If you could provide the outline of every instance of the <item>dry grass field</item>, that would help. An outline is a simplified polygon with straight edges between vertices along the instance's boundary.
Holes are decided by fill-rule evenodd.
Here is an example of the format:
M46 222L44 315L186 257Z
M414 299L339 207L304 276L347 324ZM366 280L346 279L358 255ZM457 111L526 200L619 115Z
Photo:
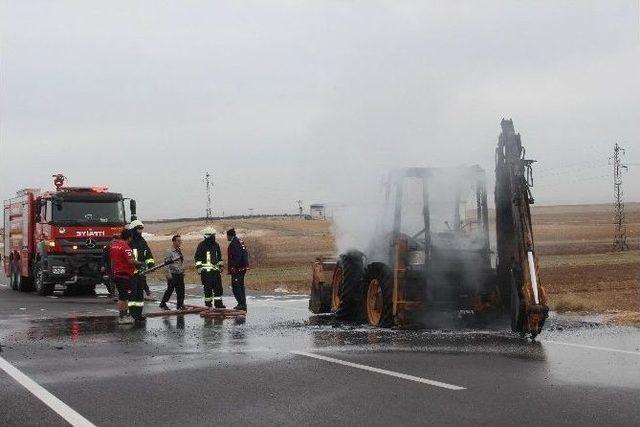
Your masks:
M225 231L233 226L247 245L251 256L252 269L247 278L247 285L253 289L271 291L280 288L292 293L307 293L312 261L320 255L335 253L334 242L328 222L306 220L295 217L274 217L272 218L261 218L215 221L212 225L217 229L219 234L217 239L221 247L225 260L227 244ZM161 258L170 244L169 236L180 233L183 237L183 252L188 262L187 283L200 283L195 270L193 258L197 245L201 239L200 232L205 226L205 222L168 222L162 223L148 224L145 231L158 237L166 236L164 240L148 241L157 259ZM229 277L222 278L226 286L229 282Z
M557 311L583 311L598 312L616 310L640 311L639 277L640 273L640 203L626 205L630 251L620 252L612 252L612 235L613 231L611 209L609 205L594 205L538 207L533 211L536 246L541 266L540 274L553 306Z
M630 252L612 252L612 238L611 207L606 205L554 206L534 207L533 212L535 240L541 268L540 274L553 308L559 311L585 312L626 311L615 315L631 322L638 317L626 312L640 310L639 276L640 272L640 204L627 204L627 212ZM252 255L253 268L246 282L251 288L272 291L280 287L292 293L307 293L310 278L311 264L317 256L334 254L335 249L330 222L302 220L291 218L261 218L217 221L213 224L220 232L219 240L226 256L226 240L223 233L227 228L234 227L246 242ZM160 254L170 243L167 239L174 233L185 235L184 252L189 261L188 282L198 283L192 260L199 237L199 232L204 226L204 222L169 222L149 224L146 231L166 240L150 241L153 251Z

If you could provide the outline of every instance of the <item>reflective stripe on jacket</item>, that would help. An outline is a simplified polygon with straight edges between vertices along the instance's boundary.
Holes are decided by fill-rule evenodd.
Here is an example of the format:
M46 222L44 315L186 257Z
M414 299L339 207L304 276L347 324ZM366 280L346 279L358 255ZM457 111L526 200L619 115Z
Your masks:
M220 247L219 246L215 239L205 239L198 245L195 256L195 262L196 268L201 271L221 271L223 264Z

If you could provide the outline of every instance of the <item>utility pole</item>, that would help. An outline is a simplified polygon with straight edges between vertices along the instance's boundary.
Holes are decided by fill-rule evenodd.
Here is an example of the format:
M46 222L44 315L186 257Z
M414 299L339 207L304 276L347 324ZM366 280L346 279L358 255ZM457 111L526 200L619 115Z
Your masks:
M299 216L302 220L303 213L303 209L302 205L303 201L302 200L298 200L296 201L299 207Z
M622 162L622 158L625 154L625 150L616 143L614 147L614 154L612 159L614 183L614 233L613 250L620 251L628 250L629 246L627 242L626 225L622 184L623 184L623 173L628 170L628 166Z
M207 200L206 207L206 222L209 223L212 221L212 198L211 193L212 185L211 176L209 172L206 172L204 180L206 187Z

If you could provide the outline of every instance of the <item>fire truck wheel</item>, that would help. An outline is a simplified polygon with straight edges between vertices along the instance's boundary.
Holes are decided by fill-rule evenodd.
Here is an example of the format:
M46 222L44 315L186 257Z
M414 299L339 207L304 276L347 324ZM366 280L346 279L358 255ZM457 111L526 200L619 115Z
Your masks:
M383 327L393 327L393 279L391 271L388 266L382 263L376 262L369 265L366 270L365 279L365 285L363 291L363 312L368 323L374 326Z
M14 289L20 292L27 292L31 291L31 284L29 278L22 276L19 266L15 265L14 268L13 283Z
M340 303L335 315L337 319L352 321L361 321L363 317L361 307L362 290L364 281L364 254L358 251L350 251L340 256L337 269L339 268L342 272L342 280L339 289L339 297Z
M29 292L33 291L33 283L32 278L19 275L20 278L18 286L18 290L21 292Z
M89 284L91 285L85 285L77 286L76 291L77 295L84 296L92 296L96 294L95 290L97 285L93 284Z
M36 291L39 295L44 296L52 295L54 291L55 284L45 282L45 276L41 264L37 264L34 268L34 279Z
M81 294L81 291L79 287L75 284L67 284L65 288L64 295L67 296L77 296Z
M10 265L9 277L10 282L10 286L12 290L17 290L16 283L16 275L14 266L13 265Z

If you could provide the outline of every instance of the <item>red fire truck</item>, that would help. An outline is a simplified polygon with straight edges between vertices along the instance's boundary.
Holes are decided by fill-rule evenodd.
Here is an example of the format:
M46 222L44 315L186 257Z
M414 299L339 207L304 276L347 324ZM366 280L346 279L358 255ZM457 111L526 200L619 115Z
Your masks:
M25 189L18 192L17 197L4 201L4 241L3 256L5 273L9 278L12 289L24 292L36 290L40 295L51 295L56 286L64 286L69 290L81 292L94 290L96 285L104 282L104 249L114 235L118 235L126 224L125 200L129 200L131 218L135 219L136 201L123 198L122 194L110 192L104 187L65 187L65 177L60 174L54 176L55 191L42 191L38 189Z

